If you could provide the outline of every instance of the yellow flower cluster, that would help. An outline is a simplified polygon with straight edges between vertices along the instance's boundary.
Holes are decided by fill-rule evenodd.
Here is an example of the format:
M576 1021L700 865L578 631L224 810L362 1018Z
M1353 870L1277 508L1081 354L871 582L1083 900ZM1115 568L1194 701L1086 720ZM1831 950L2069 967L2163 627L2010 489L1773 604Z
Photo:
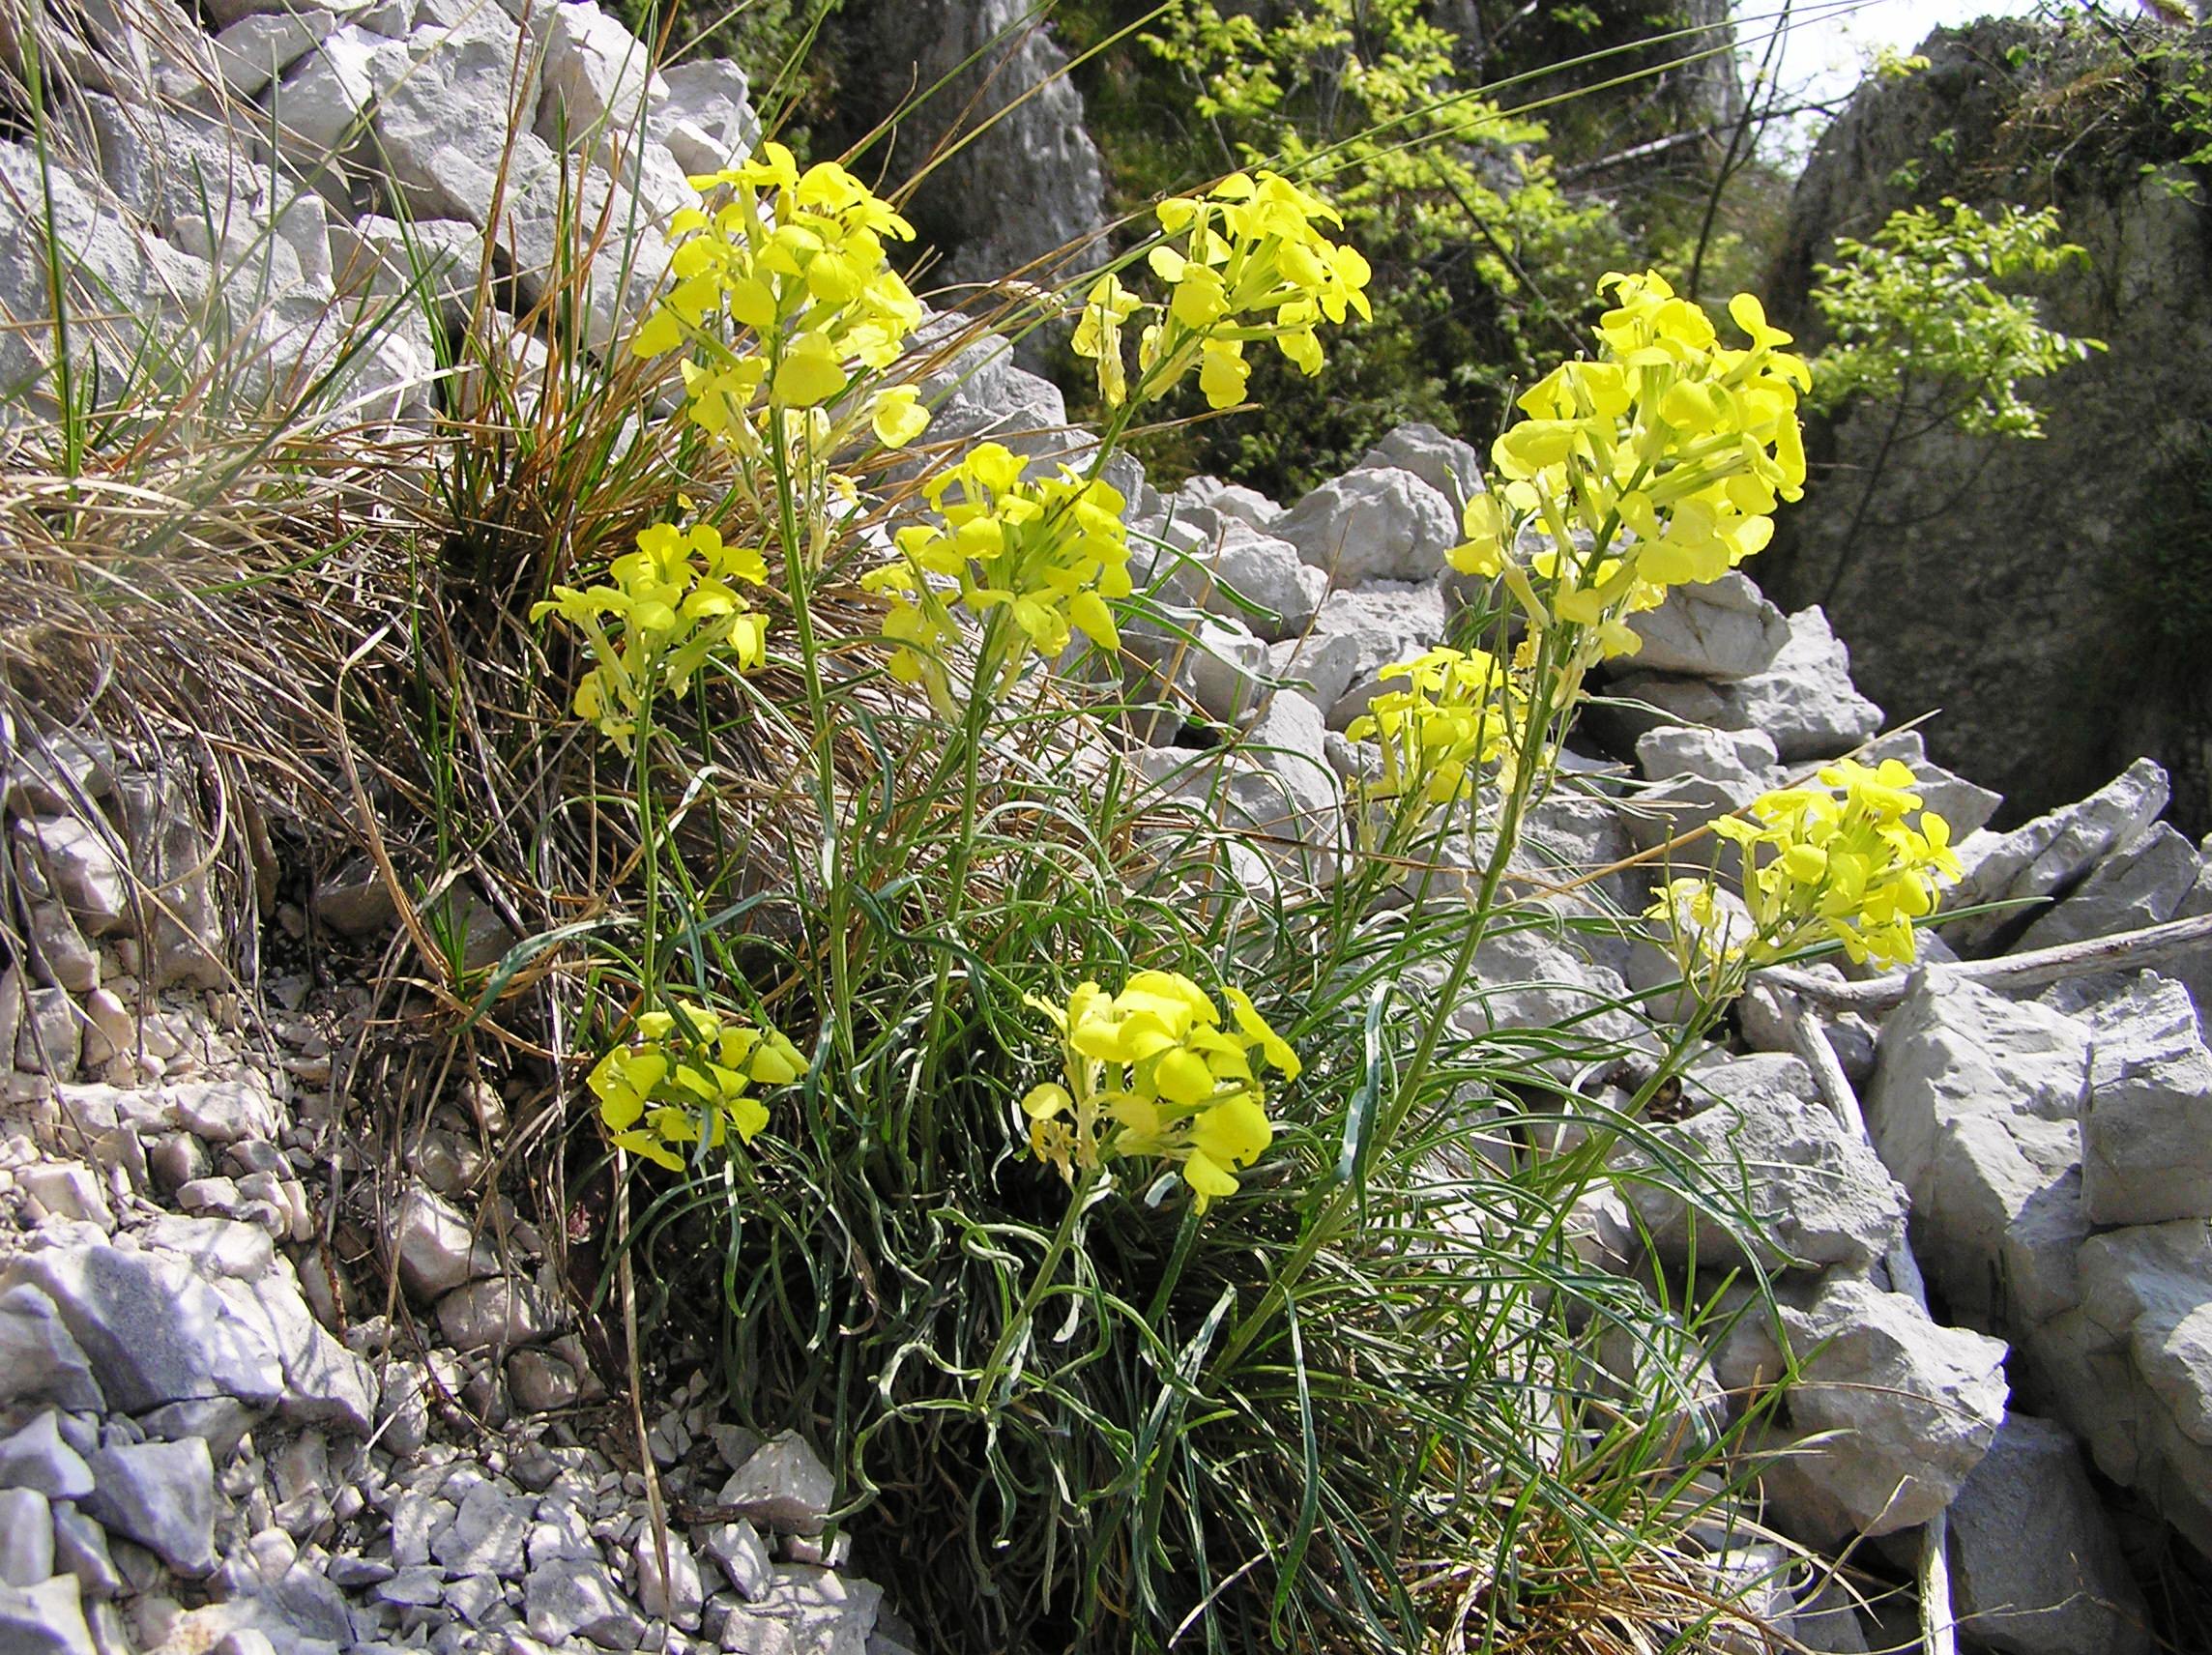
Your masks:
M682 363L694 421L725 438L742 429L757 397L787 409L814 408L839 397L861 372L888 367L922 316L920 305L888 262L883 239L912 240L912 225L844 167L825 160L800 172L790 150L772 140L740 166L688 180L695 190L729 190L721 206L683 208L671 219L673 286L636 331L630 348L638 358L655 358L691 344L700 355ZM879 439L894 448L914 439L928 422L913 385L879 389L867 408ZM752 334L755 344L742 351L725 341L725 321Z
M1714 579L1768 543L1776 501L1798 499L1806 472L1796 404L1811 376L1804 361L1780 349L1791 336L1768 324L1756 297L1738 293L1728 307L1748 347L1725 347L1706 313L1655 275L1615 274L1599 283L1616 301L1598 325L1599 358L1564 363L1518 399L1527 417L1497 440L1492 455L1503 486L1468 502L1463 524L1468 539L1449 556L1461 573L1503 577L1535 626L1562 622L1586 627L1599 654L1632 653L1639 644L1624 616L1659 604L1670 587ZM1534 552L1522 550L1526 530L1533 530Z
M609 1051L593 1069L586 1084L599 1100L599 1113L616 1146L673 1171L681 1171L692 1147L721 1147L732 1131L746 1144L766 1126L769 1114L753 1089L790 1084L804 1073L807 1063L789 1039L773 1030L727 1020L705 1006L679 1001L672 1010L652 1010L639 1016L631 1042Z
M1961 873L1944 818L1924 808L1911 769L1894 759L1873 768L1846 759L1818 771L1820 786L1777 790L1759 797L1741 816L1716 820L1714 830L1738 847L1745 902L1750 912L1752 937L1727 946L1754 966L1780 957L1813 940L1833 939L1853 962L1907 966L1917 953L1913 922L1935 912L1939 881ZM1649 911L1652 916L1676 920L1685 913L1708 934L1722 923L1710 881L1674 881Z
M1329 203L1271 172L1232 174L1203 197L1172 197L1155 210L1164 234L1182 239L1182 247L1161 245L1149 254L1149 267L1170 291L1165 305L1148 305L1110 273L1092 286L1072 339L1077 354L1096 360L1101 395L1109 406L1120 406L1130 396L1121 336L1124 325L1141 312L1153 312L1138 338L1139 401L1166 393L1196 366L1202 391L1214 410L1241 402L1250 371L1244 345L1268 339L1308 376L1318 374L1324 359L1316 329L1322 320L1342 324L1349 312L1372 315L1365 290L1371 269L1356 248L1331 242L1317 226L1342 222Z
M1273 1140L1259 1068L1273 1068L1288 1082L1299 1075L1300 1061L1238 989L1224 989L1234 1027L1225 1030L1213 1001L1190 979L1174 972L1145 971L1134 973L1119 995L1109 995L1091 980L1079 985L1063 1006L1030 999L1056 1025L1062 1045L1064 1081L1037 1085L1023 1099L1033 1151L1072 1183L1122 1157L1155 1157L1178 1163L1199 1208L1239 1187L1234 1170L1257 1161Z
M898 560L864 573L862 587L889 600L884 634L896 644L889 670L899 680L944 689L943 657L956 633L949 604L957 603L981 616L1004 605L1015 625L1015 646L984 669L1014 673L1031 653L1057 655L1077 629L1107 651L1119 648L1118 631L1107 601L1131 593L1122 495L1101 479L1085 479L1062 468L1057 476L1025 477L1029 459L989 441L971 450L958 465L934 476L924 492L942 526L912 525L897 532Z
M661 690L681 696L695 672L718 652L726 653L741 671L758 667L765 659L767 616L748 608L733 583L765 584L768 570L759 550L728 544L713 526L658 524L638 533L635 551L613 559L607 582L581 589L557 584L553 596L533 606L532 621L556 613L585 634L595 664L577 687L573 709L627 752L645 698Z
M1405 689L1380 691L1345 733L1351 740L1376 740L1382 748L1383 774L1378 793L1384 798L1419 791L1432 804L1448 805L1484 767L1511 760L1526 711L1526 697L1507 666L1486 652L1441 647L1382 668L1378 676L1385 682L1405 681Z

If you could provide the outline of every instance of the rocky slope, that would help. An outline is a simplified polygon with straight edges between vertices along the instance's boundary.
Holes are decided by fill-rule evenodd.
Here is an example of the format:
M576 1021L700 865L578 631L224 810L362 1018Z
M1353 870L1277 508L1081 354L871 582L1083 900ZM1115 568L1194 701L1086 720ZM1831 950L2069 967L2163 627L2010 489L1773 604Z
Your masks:
M46 1650L696 1648L855 1654L927 1647L822 1539L833 1480L800 1438L755 1441L724 1422L683 1350L648 1368L651 1469L634 1449L599 1328L491 1167L509 1098L477 1088L398 1131L351 1089L368 992L327 969L233 981L234 904L209 880L211 817L142 744L47 721L8 730L4 767L15 961L0 983L0 1053L8 1056L0 1234L0 1647ZM1763 1520L1816 1550L1946 1524L1955 1606L1967 1642L2030 1655L2145 1651L2147 1614L2127 1560L2147 1521L2212 1555L2212 1060L2201 1020L2212 966L2204 952L2008 985L1993 960L2212 912L2203 852L2166 824L2167 773L2141 760L2081 802L1992 833L1997 795L1925 763L1917 733L1888 735L1820 608L1785 613L1734 576L1641 618L1644 645L1532 827L1523 872L1610 871L1556 905L1611 928L1500 936L1456 1017L1464 1028L1532 1031L1640 990L1664 1026L1674 968L1626 922L1649 900L1651 869L1622 859L1844 752L1910 757L1961 834L1968 872L1951 906L2021 905L1949 920L1908 980L1854 984L1829 969L1761 986L1693 1069L1670 1133L1691 1165L1735 1179L1762 1236L1698 1234L1671 1174L1628 1163L1577 1215L1588 1261L1635 1279L1754 1259L1775 1275L1781 1311L1681 1356L1699 1408L1737 1408L1793 1354L1805 1378L1768 1426ZM315 308L401 286L394 248L431 244L471 274L489 245L525 297L565 233L540 193L561 145L602 202L651 217L677 172L750 141L742 82L726 66L648 77L634 43L591 4L447 15L444 0L295 16L226 0L214 44L187 18L84 41L69 117L122 135L55 182L87 279L184 272L224 306L269 289L269 372L316 371ZM1441 641L1463 596L1443 561L1480 466L1468 446L1412 425L1298 502L1199 478L1165 495L1121 471L1149 578L1178 626L1129 625L1126 672L1189 710L1134 734L1160 804L1248 824L1253 888L1332 880L1353 849L1345 784L1366 762L1343 735L1393 659ZM1058 392L985 340L931 382L941 436L995 435L1044 453L1080 451ZM110 95L245 49L277 146L202 107ZM1877 1647L1890 1632L1838 1594L1768 1587L1774 1623L1816 1650ZM370 881L330 883L281 922L377 940L393 924ZM406 421L463 389L420 363L402 312L380 413ZM1752 1579L1783 1558L1721 1522L1707 1531L1716 1579ZM484 132L522 108L524 169L494 211ZM155 180L231 179L223 238ZM605 281L604 338L656 265L650 228L638 267ZM0 267L0 306L37 325L48 289ZM142 316L188 356L205 320L153 305ZM1460 881L1409 879L1405 901L1463 903ZM43 348L37 326L8 334L19 370Z

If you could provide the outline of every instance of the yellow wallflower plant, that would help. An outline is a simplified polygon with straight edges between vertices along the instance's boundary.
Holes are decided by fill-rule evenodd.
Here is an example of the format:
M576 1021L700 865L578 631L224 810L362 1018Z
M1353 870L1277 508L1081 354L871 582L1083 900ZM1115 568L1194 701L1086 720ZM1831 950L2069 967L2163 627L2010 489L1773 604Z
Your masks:
M888 261L885 240L912 240L913 226L842 165L825 160L800 171L788 148L771 140L755 158L728 170L690 178L691 187L719 200L681 210L671 219L673 285L631 336L632 354L649 359L689 348L683 365L691 418L706 430L741 449L757 444L755 403L790 410L813 410L839 399L861 379L893 363L922 314L920 305ZM913 384L879 388L850 410L840 424L868 423L886 447L901 447L920 434L928 420Z
M805 1072L806 1062L792 1042L776 1031L731 1019L695 1002L679 1002L670 1009L649 1010L638 1017L631 1039L606 1052L586 1079L613 1145L672 1171L681 1171L698 1146L719 1149L733 1133L741 1144L749 1143L768 1123L769 1114L756 1089L790 1084Z
M1239 1188L1236 1171L1253 1164L1273 1141L1262 1072L1272 1068L1286 1083L1298 1078L1300 1060L1238 988L1223 990L1231 1014L1226 1028L1214 1001L1187 976L1165 971L1139 971L1118 994L1109 995L1094 980L1082 982L1062 1005L1031 997L1027 1002L1049 1017L1060 1036L1063 1078L1035 1086L1023 1099L1033 1152L1074 1186L1130 1157L1176 1162L1199 1210Z
M557 584L553 596L533 606L532 621L557 614L585 636L594 663L577 687L573 709L627 753L646 699L660 690L681 696L699 668L719 653L742 671L759 667L765 661L767 616L749 607L737 589L740 584L762 585L768 580L765 561L758 549L728 543L713 526L700 523L686 530L664 522L638 533L635 551L612 559L605 581L579 588Z
M1686 924L1706 939L1703 951L1726 957L1709 963L1752 968L1780 958L1809 943L1832 939L1854 963L1903 967L1917 956L1914 922L1935 912L1940 883L1961 873L1944 818L1925 808L1910 768L1892 758L1874 768L1847 759L1820 769L1817 785L1774 790L1754 800L1741 815L1716 820L1713 830L1737 848L1743 900L1749 912L1749 935L1727 925L1711 880L1688 879L1673 881L1648 912L1681 931Z
M1486 652L1441 647L1382 669L1378 677L1386 682L1404 682L1405 688L1381 690L1345 731L1349 740L1378 742L1384 771L1375 794L1385 798L1419 793L1433 805L1448 805L1487 768L1512 762L1527 712L1527 695L1507 666Z
M894 643L889 671L900 681L926 683L943 706L950 703L944 656L957 635L951 608L959 606L981 618L1004 608L1013 629L1001 637L996 658L977 663L977 685L987 693L1002 687L1032 654L1058 655L1077 630L1109 652L1119 647L1119 635L1108 601L1131 593L1122 495L1102 479L1082 478L1063 467L1055 476L1028 476L1028 458L988 441L929 481L924 493L941 523L910 525L897 532L898 559L863 574L862 585L889 603L884 633Z
M1478 577L1501 577L1533 625L1584 627L1581 659L1633 653L1639 643L1624 617L1658 605L1674 586L1713 580L1767 544L1777 501L1798 499L1806 473L1796 406L1811 378L1803 360L1781 349L1791 336L1768 324L1756 297L1738 293L1728 313L1749 344L1725 346L1709 317L1658 276L1612 274L1599 284L1615 302L1598 322L1596 359L1564 363L1518 399L1526 418L1499 436L1491 455L1501 483L1469 502L1463 519L1467 540L1449 555L1454 569Z
M1169 198L1154 210L1168 241L1150 250L1147 263L1169 294L1164 304L1148 304L1110 272L1092 285L1079 317L1072 348L1095 362L1102 399L1118 409L1132 397L1121 343L1124 326L1142 313L1150 315L1139 335L1137 400L1164 395L1195 368L1209 408L1229 408L1243 400L1250 368L1243 352L1247 343L1270 341L1308 376L1319 373L1324 360L1317 326L1372 314L1365 291L1371 269L1356 248L1331 242L1319 226L1342 223L1329 203L1272 172L1233 173L1203 196Z

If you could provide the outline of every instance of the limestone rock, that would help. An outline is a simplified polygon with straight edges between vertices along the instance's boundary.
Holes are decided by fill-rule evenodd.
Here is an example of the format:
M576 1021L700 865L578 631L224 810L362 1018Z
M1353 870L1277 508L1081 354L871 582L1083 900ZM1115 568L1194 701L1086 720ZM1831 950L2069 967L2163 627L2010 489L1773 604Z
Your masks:
M1789 1393L1790 1420L1799 1438L1792 1453L1769 1473L1769 1489L1783 1504L1795 1533L1833 1539L1854 1529L1876 1536L1918 1525L1948 1506L1993 1441L2006 1407L2005 1344L1975 1332L1936 1325L1905 1294L1884 1292L1864 1282L1832 1276L1805 1310L1779 1312L1802 1365L1803 1381Z
M1761 731L1723 731L1701 726L1661 725L1644 733L1636 741L1635 752L1639 768L1646 780L1657 781L1681 774L1712 781L1733 783L1760 779L1780 761L1772 740Z
M46 1495L31 1488L0 1487L0 1583L16 1588L40 1585L53 1575L54 1551L51 1516Z
M760 123L750 103L748 81L742 67L731 59L698 59L673 65L660 72L665 94L651 109L647 123L649 135L663 145L686 174L710 173L730 167L752 153L760 138Z
M2104 1473L2140 1493L2201 1551L2212 1555L2212 1231L2200 1220L2124 1229L2090 1237L2080 1249L2080 1306L2042 1328L2029 1348L2060 1416L2085 1440Z
M214 1572L217 1561L214 1546L216 1496L213 1466L206 1442L195 1437L178 1442L149 1442L103 1447L89 1457L96 1490L84 1503L86 1511L110 1530L147 1547L181 1575L198 1579Z
M1107 224L1104 168L1084 125L1084 105L1059 43L1022 0L862 0L839 15L839 28L859 44L840 91L857 135L911 99L917 86L937 89L900 121L899 156L924 157L949 137L958 150L932 174L908 210L922 239L947 254L936 279L952 282L1000 280L1072 245L1079 261Z
M1354 589L1330 592L1320 605L1311 628L1300 638L1275 646L1269 656L1274 675L1290 682L1305 684L1312 699L1324 711L1331 730L1342 731L1364 711L1380 683L1376 675L1384 666L1418 653L1443 641L1448 625L1445 598L1440 582L1416 584L1379 580Z
M1482 457L1470 444L1445 434L1430 423L1414 421L1395 427L1363 455L1353 470L1397 469L1410 472L1427 483L1458 512L1472 498L1485 492Z
M457 1208L422 1184L411 1181L400 1189L393 1202L390 1242L404 1287L419 1299L429 1301L470 1280L497 1274L499 1265L495 1248Z
M0 1443L0 1488L30 1488L54 1500L80 1500L90 1494L94 1486L91 1471L82 1457L60 1437L56 1413L50 1408Z
M64 817L17 818L12 828L19 865L37 869L44 889L59 900L87 936L103 937L126 929L131 919L130 879L117 848L104 835L80 821Z
M253 98L330 33L337 25L335 12L304 7L298 11L251 14L223 28L214 39L215 58L224 84L239 98Z
M1711 583L1672 588L1660 607L1630 616L1629 624L1643 645L1631 660L1636 670L1717 681L1738 681L1769 670L1791 637L1790 622L1739 571L1732 570Z
M2147 972L2139 974L2123 993L2084 1013L2095 1042L2089 1100L2081 1119L2081 1187L2084 1213L2094 1225L2154 1224L2172 1219L2212 1217L2212 1050L2207 1049L2192 999L2180 984Z
M725 1483L716 1498L719 1505L744 1507L749 1518L784 1533L817 1534L824 1526L835 1494L835 1478L807 1443L795 1433L785 1432L764 1443Z
M1772 737L1783 762L1790 764L1841 755L1874 734L1881 726L1882 711L1852 687L1846 647L1836 639L1820 610L1816 606L1789 617L1790 638L1764 671L1728 683L1634 671L1615 682L1610 693L1657 708L1657 713L1613 709L1605 721L1625 732L1629 740L1659 722L1703 724L1725 730L1758 729Z
M510 1276L499 1276L464 1284L438 1301L437 1318L441 1332L455 1349L463 1352L535 1343L548 1336L559 1325L556 1306L530 1282Z
M31 1283L14 1283L0 1290L0 1402L49 1402L71 1411L103 1411L106 1404L83 1349L79 1347L50 1297Z
M2098 793L2004 834L1976 833L1959 845L1965 876L1945 892L1944 907L1954 911L1970 905L2047 897L2071 886L2114 850L2138 838L2166 806L2170 791L2165 769L2148 759L2139 760ZM2019 909L1953 920L1941 928L1945 941L1965 954L1987 944L2019 922Z
M1210 614L1168 607L1160 620L1133 621L1120 629L1125 655L1150 669L1132 682L1131 698L1144 702L1165 702L1172 711L1180 702L1219 724L1240 724L1265 696L1262 682L1268 670L1267 647L1240 623Z
M1871 1149L1845 1131L1817 1094L1808 1069L1794 1057L1757 1056L1703 1066L1685 1083L1687 1118L1652 1128L1652 1136L1717 1184L1695 1202L1649 1172L1623 1187L1628 1200L1650 1233L1650 1246L1669 1264L1729 1268L1755 1257L1763 1269L1839 1264L1861 1270L1886 1256L1904 1233L1905 1198ZM1747 1225L1706 1210L1708 1203L1744 1214ZM1623 1165L1644 1165L1641 1154Z
M73 1338L93 1365L110 1406L132 1413L179 1401L228 1396L254 1408L275 1403L284 1391L284 1372L276 1352L256 1331L241 1325L221 1295L182 1263L157 1256L98 1246L58 1249L20 1256L0 1272L0 1290L28 1284L49 1298Z
M84 1614L78 1582L74 1576L64 1574L28 1588L0 1585L0 1645L15 1655L99 1655Z
M771 1577L771 1564L766 1545L752 1524L742 1520L715 1524L701 1533L701 1549L715 1562L738 1594L748 1601L758 1601L768 1590Z
M640 1528L632 1546L632 1558L638 1580L638 1603L649 1617L667 1620L681 1628L697 1629L705 1594L698 1565L682 1531L671 1527L665 1535L667 1568L663 1574L661 1546L651 1522Z
M2070 894L2038 915L2019 941L2020 950L2037 949L2148 927L2174 918L2197 883L2202 863L2194 845L2168 823L2159 822L2098 863Z
M626 1599L605 1565L594 1559L553 1558L531 1569L526 1582L525 1617L532 1636L558 1648L579 1637L606 1649L625 1650L637 1648L646 1632L641 1618Z
M2034 1002L2018 1002L1936 970L1928 972L1881 1027L1876 1069L1864 1102L1870 1130L1884 1161L1911 1197L1911 1234L1920 1265L1953 1310L1985 1324L2023 1333L2070 1308L2079 1298L2074 1257L2089 1227L2081 1200L2079 1116L2089 1094L2091 1031L2082 1024Z
M1445 570L1445 554L1462 539L1458 515L1448 500L1418 475L1394 467L1358 469L1318 485L1272 527L1271 533L1295 547L1303 562L1325 572L1335 589L1354 588L1376 580L1419 582L1438 577Z
M2092 1487L2072 1436L2048 1421L2008 1413L1985 1457L1962 1485L1948 1518L1954 1602L1960 1631L1969 1641L2011 1655L2147 1655L2154 1643L2146 1628L2147 1611L2101 1501Z
M667 99L667 86L651 68L651 48L591 0L574 0L553 7L543 19L542 90L537 111L536 135L557 148L584 149L608 136L633 144L644 129L648 108Z
M1326 575L1302 562L1290 542L1254 529L1240 518L1199 508L1178 516L1178 524L1189 527L1200 537L1194 553L1201 569L1187 579L1188 598L1212 613L1236 620L1270 643L1303 634L1327 592Z

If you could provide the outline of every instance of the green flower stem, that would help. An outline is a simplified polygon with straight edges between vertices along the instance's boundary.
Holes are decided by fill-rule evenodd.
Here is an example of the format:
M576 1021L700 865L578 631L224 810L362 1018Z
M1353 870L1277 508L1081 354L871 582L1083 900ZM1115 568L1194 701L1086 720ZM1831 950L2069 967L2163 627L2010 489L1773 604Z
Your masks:
M1538 692L1525 722L1512 781L1504 795L1494 844L1470 918L1410 1063L1399 1077L1390 1110L1377 1123L1375 1143L1390 1143L1404 1123L1488 932L1498 892L1518 841L1520 826L1542 765L1536 761L1552 746L1551 726L1562 710L1555 693L1564 678L1559 638L1563 626L1544 630L1532 677ZM1271 1320L1283 1310L1293 1289L1315 1258L1337 1236L1358 1209L1358 1186L1347 1181L1337 1189L1301 1235L1255 1306L1232 1330L1216 1361L1218 1372L1231 1370ZM1479 824L1479 790L1470 789L1469 836L1472 845Z
M772 402L769 405L770 448L776 487L780 536L784 553L786 590L793 608L815 758L815 785L822 825L820 870L830 907L824 944L829 953L832 991L831 1018L849 1061L852 1055L852 987L848 955L848 895L842 874L832 729L810 602L811 573L801 537L786 441L786 410Z
M1008 1361L1050 1288L1063 1260L1078 1245L1085 1216L1100 1188L1098 1174L1087 1171L1078 1176L1065 1209L1033 1277L996 1341L989 1357L975 1379L975 1405L976 1411L987 1416L996 1411L990 1398L998 1388Z

